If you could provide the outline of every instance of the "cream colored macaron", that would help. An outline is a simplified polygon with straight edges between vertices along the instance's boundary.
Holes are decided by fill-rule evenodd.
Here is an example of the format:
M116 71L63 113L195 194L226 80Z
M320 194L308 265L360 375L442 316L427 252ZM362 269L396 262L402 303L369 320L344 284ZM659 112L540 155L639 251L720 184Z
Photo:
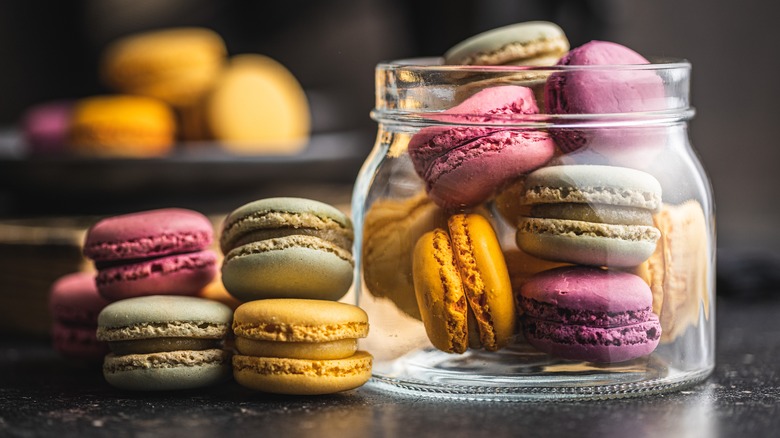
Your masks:
M501 27L484 32L467 39L448 50L444 56L445 64L482 65L512 65L541 66L554 65L569 49L570 45L562 29L554 23L543 21L532 21Z
M363 385L371 376L372 357L369 353L357 350L357 339L367 336L368 330L368 319L366 313L358 307L348 304L322 300L294 299L266 299L245 303L235 310L233 326L238 354L233 357L234 376L237 382L246 387L264 392L305 395L324 394L348 390Z

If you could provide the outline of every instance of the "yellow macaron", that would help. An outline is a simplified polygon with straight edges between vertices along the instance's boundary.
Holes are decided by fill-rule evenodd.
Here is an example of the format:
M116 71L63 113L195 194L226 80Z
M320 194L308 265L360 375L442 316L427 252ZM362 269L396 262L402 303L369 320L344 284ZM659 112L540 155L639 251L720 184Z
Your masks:
M192 104L202 96L213 84L224 66L227 52L224 42L218 34L207 28L177 28L145 32L127 36L112 43L104 51L101 64L101 75L107 85L118 92L148 96L160 99L176 107Z
M511 284L501 248L495 232L486 218L478 214L457 214L449 217L447 230L439 228L423 235L415 246L413 260L413 280L418 303L427 335L434 346L445 352L463 353L468 347L496 351L508 345L515 333L516 317Z
M170 107L158 100L147 97L124 95L86 97L75 104L69 135L70 150L78 154L95 156L139 158L163 156L169 152L174 144L176 128L175 117Z
M369 353L357 350L357 339L368 335L368 318L365 312L357 306L332 301L304 299L267 299L247 302L238 307L234 314L233 328L238 352L233 358L234 377L238 383L248 388L265 392L298 395L309 395L333 393L356 388L365 383L371 376L372 357Z
M295 77L285 66L266 56L255 54L245 54L232 57L223 73L205 98L195 106L184 110L182 116L187 136L196 139L212 139L218 141L228 151L238 154L292 154L300 152L308 143L311 119L308 101L303 88Z

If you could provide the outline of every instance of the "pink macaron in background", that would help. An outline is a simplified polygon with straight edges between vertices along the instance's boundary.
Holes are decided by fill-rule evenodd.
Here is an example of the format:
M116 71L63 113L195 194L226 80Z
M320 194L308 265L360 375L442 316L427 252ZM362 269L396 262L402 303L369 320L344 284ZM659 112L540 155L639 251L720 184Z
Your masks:
M98 313L110 303L98 293L95 283L94 273L76 272L61 277L51 285L49 297L49 309L53 320L52 333L53 348L65 358L92 361L101 361L108 351L108 344L97 340L96 335Z
M441 207L451 209L474 206L490 198L496 191L521 175L540 167L552 158L556 147L549 135L543 131L512 129L501 129L495 125L521 120L523 115L533 115L539 112L532 90L522 86L499 86L481 90L458 105L430 117L451 126L434 126L421 129L409 142L408 151L416 172L424 180L430 198ZM478 126L480 122L491 126Z
M539 273L521 287L518 304L523 316L523 329L525 337L532 346L551 355L564 359L603 363L616 363L635 359L652 353L660 342L661 330L659 319L652 311L652 293L648 285L638 276L623 271L577 266L567 266Z
M195 295L215 277L217 270L217 255L210 247L213 240L213 229L209 220L201 214L192 210L169 208L128 214L103 219L92 226L87 232L83 251L85 256L94 261L98 272L95 279L97 287L102 296L111 301L146 295Z
M21 121L21 128L25 146L30 153L37 156L60 155L67 152L67 142L74 105L73 101L64 100L41 103L26 109Z
M624 66L650 64L646 58L633 50L619 44L603 41L592 41L572 50L557 62L561 66L588 66L580 70L565 70L551 74L545 85L545 97L546 111L551 114L575 115L580 114L600 114L605 115L661 111L668 108L669 104L666 98L663 80L652 68L628 68ZM580 161L594 160L590 164L606 161L614 164L632 167L644 167L656 157L666 144L667 128L662 126L626 127L618 125L610 127L552 129L551 133L559 147L565 152L579 151Z

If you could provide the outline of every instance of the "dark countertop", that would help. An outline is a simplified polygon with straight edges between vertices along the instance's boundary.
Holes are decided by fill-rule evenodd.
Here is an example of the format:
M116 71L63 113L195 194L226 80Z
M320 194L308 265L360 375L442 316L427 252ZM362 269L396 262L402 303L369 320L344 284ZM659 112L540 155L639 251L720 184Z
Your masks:
M276 437L301 436L335 437L448 436L502 436L650 437L764 437L780 435L780 323L780 301L739 302L718 300L717 364L714 374L704 383L675 393L623 400L555 403L514 403L450 401L392 395L367 386L347 393L315 397L276 396L254 393L232 383L210 389L160 394L139 394L116 391L104 382L99 369L79 368L60 360L44 341L0 339L0 436L242 436L247 435Z

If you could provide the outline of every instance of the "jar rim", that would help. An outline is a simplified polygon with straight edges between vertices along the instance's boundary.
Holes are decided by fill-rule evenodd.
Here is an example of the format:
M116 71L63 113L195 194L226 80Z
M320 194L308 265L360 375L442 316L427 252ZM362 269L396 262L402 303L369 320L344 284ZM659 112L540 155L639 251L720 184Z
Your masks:
M406 58L384 61L380 61L375 68L381 70L395 70L399 69L436 72L442 73L447 72L479 72L492 73L528 71L547 72L564 71L594 71L603 70L607 71L628 70L669 70L678 69L691 70L691 64L687 59L670 57L647 57L651 62L647 64L615 64L581 65L527 66L505 65L452 65L444 64L444 57L419 57L415 58Z

